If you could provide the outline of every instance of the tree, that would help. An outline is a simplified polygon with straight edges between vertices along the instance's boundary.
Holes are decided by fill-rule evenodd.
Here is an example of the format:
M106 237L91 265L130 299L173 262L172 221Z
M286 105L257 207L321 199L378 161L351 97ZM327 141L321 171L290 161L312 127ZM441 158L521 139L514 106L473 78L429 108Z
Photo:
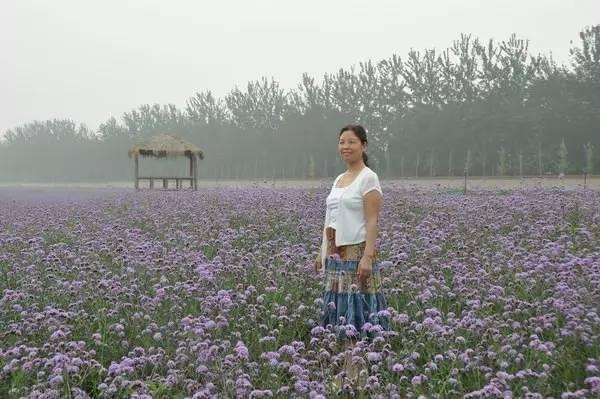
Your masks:
M227 109L222 99L217 99L213 96L211 91L203 91L205 92L196 93L194 97L190 98L187 103L186 110L186 116L194 123L205 125L210 125L221 124L228 120Z
M173 104L162 105L156 104L151 105L147 104L122 115L122 119L130 137L141 135L150 135L167 132L176 133L184 133L187 129L187 120L184 114Z
M504 147L502 145L498 151L498 158L497 171L499 176L505 176L507 172L508 168L508 162L507 153Z
M107 122L100 124L98 131L102 139L106 141L125 138L126 139L130 139L130 131L124 127L118 124L117 119L111 116Z
M570 49L570 53L575 74L582 80L589 82L593 82L600 83L600 24L594 26L585 28L579 35L581 40L581 47L573 47Z
M584 145L585 158L585 162L586 160L584 171L588 174L592 174L593 172L593 145L589 142Z
M568 164L567 157L568 153L566 145L563 136L561 143L559 147L558 156L559 154L559 161L558 165L560 175L565 175L567 172Z
M232 92L225 97L225 102L233 123L238 127L245 129L265 129L271 131L276 130L280 125L283 120L288 103L288 98L279 84L272 79L270 81L264 77L257 81L249 82L245 92L236 87Z

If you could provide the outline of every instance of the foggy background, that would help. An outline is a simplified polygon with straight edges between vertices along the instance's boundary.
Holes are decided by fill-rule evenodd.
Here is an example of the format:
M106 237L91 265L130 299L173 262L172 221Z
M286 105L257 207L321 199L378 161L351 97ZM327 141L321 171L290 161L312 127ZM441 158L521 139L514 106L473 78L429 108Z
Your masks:
M23 1L3 4L0 20L0 47L4 58L0 66L0 133L5 137L0 145L0 181L85 181L130 179L133 165L126 155L128 147L147 135L169 131L184 136L204 149L207 158L199 163L200 177L245 178L330 176L341 169L335 145L340 126L357 121L368 127L373 166L383 177L460 175L466 166L473 175L503 175L598 172L600 147L599 53L600 35L597 29L600 4L596 1L540 1L366 2L336 0L325 2L226 1L208 5L197 2L120 1L90 2L62 1ZM187 163L180 161L142 160L142 172L186 174Z

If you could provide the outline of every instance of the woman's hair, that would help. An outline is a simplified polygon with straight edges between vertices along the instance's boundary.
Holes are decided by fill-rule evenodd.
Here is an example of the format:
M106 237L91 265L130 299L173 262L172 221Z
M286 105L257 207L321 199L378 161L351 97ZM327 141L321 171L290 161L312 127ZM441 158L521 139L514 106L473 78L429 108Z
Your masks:
M354 125L350 124L342 128L339 134L340 137L345 131L351 131L360 139L361 143L365 145L368 143L366 130L360 125ZM363 161L368 168L368 162L368 155L364 152L363 151L362 158L363 156Z

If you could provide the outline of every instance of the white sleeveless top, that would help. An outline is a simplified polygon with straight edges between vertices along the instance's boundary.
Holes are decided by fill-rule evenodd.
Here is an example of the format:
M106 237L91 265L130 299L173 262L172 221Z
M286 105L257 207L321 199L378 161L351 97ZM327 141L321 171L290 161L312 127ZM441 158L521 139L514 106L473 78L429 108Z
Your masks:
M339 215L338 217L339 204L342 194L347 187L338 188L340 187L335 187L336 182L333 186L329 195L326 200L327 209L330 215L329 220L329 224L324 227L331 227L337 229L336 225L337 219L338 221Z
M324 266L327 241L325 231L326 227L332 227L336 229L335 245L338 246L357 244L366 240L366 221L364 213L363 196L374 189L383 195L377 174L369 168L365 166L348 186L339 188L335 186L343 174L338 175L334 181L331 191L326 200L327 207L323 231L322 248L321 254Z

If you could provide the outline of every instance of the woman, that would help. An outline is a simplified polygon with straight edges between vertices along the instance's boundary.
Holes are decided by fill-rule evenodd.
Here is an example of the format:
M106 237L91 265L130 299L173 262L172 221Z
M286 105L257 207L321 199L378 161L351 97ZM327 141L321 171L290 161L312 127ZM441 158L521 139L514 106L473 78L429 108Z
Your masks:
M388 321L378 313L386 309L385 299L380 292L381 280L378 263L376 259L376 240L378 233L378 220L382 197L382 192L377 174L368 167L367 140L365 129L359 125L348 125L339 132L338 150L347 167L347 171L336 178L326 201L327 206L320 254L315 261L315 270L318 272L325 268L325 287L322 297L323 302L320 323L322 327L335 326L339 338L346 340L347 349L351 348L356 340L361 337L370 338L378 332L388 328ZM347 351L345 370L354 379L357 372L351 365L351 354ZM337 385L341 384L338 378Z

